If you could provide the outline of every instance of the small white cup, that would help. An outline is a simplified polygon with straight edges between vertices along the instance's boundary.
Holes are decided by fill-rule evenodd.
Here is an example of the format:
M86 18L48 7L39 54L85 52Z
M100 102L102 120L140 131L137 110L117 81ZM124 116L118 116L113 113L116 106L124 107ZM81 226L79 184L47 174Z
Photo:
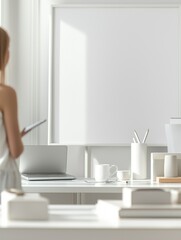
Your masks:
M105 182L109 180L115 175L116 175L118 169L116 165L104 164L97 164L99 165L95 165L95 181L100 182Z
M177 177L178 175L178 165L176 155L168 154L169 155L165 155L164 162L164 177Z
M130 170L120 170L118 171L117 172L117 180L119 181L123 181L130 180Z

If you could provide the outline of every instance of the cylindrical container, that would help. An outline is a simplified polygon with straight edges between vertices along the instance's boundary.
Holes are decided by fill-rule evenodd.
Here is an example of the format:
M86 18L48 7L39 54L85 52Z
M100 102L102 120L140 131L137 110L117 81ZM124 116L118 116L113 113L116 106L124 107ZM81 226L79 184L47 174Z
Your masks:
M177 153L181 152L181 124L176 124L172 123L174 124L165 124L165 130L167 142L167 149L169 153Z
M178 165L176 155L168 154L169 155L165 155L164 162L164 177L177 177L178 175Z
M131 180L137 179L139 180L148 178L147 177L147 144L143 143L132 143L131 146Z

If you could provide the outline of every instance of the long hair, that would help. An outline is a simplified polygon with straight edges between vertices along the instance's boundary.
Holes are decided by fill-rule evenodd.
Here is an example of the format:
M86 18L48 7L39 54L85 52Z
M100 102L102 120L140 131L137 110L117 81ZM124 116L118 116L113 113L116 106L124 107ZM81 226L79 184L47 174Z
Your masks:
M5 70L7 58L7 53L9 46L9 38L8 34L4 29L0 27L0 83L4 83L5 79Z

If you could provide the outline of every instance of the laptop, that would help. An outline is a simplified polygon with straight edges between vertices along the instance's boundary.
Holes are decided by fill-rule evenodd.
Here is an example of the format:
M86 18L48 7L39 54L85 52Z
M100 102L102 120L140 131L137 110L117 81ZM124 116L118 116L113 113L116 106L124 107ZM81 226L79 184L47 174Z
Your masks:
M71 175L66 173L67 161L67 146L53 145L25 145L23 154L20 157L20 164L19 168L22 178L30 181L45 180L71 180L75 179L75 177Z

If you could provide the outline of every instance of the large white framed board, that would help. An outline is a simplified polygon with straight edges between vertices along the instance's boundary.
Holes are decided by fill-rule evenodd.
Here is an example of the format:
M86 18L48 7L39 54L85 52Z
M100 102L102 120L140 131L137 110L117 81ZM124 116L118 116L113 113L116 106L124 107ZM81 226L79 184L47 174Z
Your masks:
M103 145L126 144L132 142L133 130L136 129L142 139L146 129L150 130L147 143L157 145L166 145L166 140L164 126L169 120L169 118L180 114L180 42L180 6L123 6L119 5L99 6L61 5L52 7L52 37L51 50L52 54L50 84L50 141L63 144Z

